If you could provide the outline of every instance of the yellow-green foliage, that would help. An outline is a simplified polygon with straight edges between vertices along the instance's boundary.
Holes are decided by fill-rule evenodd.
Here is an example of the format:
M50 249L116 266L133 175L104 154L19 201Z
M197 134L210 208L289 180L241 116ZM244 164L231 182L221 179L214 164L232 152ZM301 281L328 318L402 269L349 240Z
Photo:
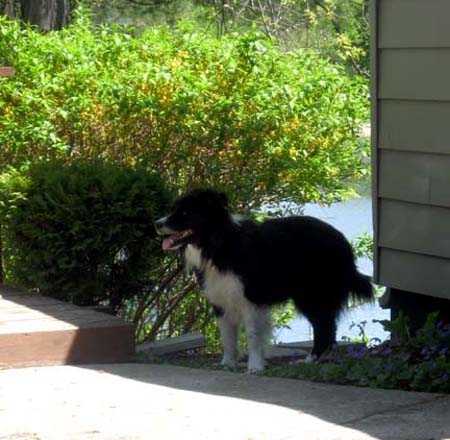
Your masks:
M347 77L344 69L311 53L281 53L270 40L253 33L231 34L219 39L186 25L174 30L164 27L154 27L139 36L124 28L95 27L81 15L71 27L60 32L43 35L0 17L0 60L13 64L17 70L14 79L0 79L0 168L6 164L16 165L44 158L102 158L125 164L143 163L179 192L196 183L219 186L228 191L235 206L242 209L257 208L263 203L292 198L298 202L334 200L345 193L346 181L360 177L365 171L364 159L365 147L358 138L360 126L367 118L367 92L365 83Z

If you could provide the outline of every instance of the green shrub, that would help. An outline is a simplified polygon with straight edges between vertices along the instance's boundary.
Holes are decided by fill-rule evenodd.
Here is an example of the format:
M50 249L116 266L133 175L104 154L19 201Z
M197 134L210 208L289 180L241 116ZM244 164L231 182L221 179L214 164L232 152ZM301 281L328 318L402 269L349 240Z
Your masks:
M160 262L162 257L159 244L154 239L153 221L167 208L168 194L159 177L148 173L143 169L134 169L96 161L67 164L58 161L35 164L23 172L11 171L0 176L0 214L5 256L4 260L8 282L36 289L45 294L70 301L80 305L90 305L107 302L115 309L120 305L123 299L136 295L149 286L148 276L150 269Z
M169 184L180 192L193 185L220 186L229 193L234 206L242 210L258 208L264 203L289 199L301 204L313 201L329 202L345 195L349 182L362 176L367 170L367 146L359 138L360 127L368 118L368 90L365 81L348 78L344 68L307 51L281 52L270 39L255 33L229 34L220 39L185 24L173 30L166 27L154 27L139 36L124 28L94 26L81 15L69 29L43 35L0 16L0 58L16 67L15 78L0 81L0 163L19 165L25 161L56 157L87 158L100 157L126 164L146 162Z

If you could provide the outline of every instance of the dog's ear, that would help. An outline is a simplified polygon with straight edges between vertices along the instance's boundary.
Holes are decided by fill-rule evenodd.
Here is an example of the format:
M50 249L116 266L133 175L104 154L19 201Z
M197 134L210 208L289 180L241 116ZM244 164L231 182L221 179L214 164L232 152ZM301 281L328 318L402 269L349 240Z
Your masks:
M218 192L217 195L221 204L224 208L227 208L228 206L228 199L227 195L223 192Z
M228 200L227 196L224 192L216 191L211 191L210 195L210 199L212 203L220 205L222 208L226 209L228 205Z

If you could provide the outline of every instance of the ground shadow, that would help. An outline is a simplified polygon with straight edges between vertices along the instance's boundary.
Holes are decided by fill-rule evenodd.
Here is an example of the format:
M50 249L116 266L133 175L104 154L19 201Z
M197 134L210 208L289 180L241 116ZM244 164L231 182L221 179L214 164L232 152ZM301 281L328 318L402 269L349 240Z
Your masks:
M164 365L135 364L121 365L117 364L87 367L102 370L108 373L148 384L157 385L179 390L240 399L288 408L302 414L307 414L333 424L362 432L378 440L397 440L432 439L438 440L450 437L450 398L432 394L373 389L323 384L299 380L273 378L237 373L204 370ZM447 402L437 414L434 405L440 405L443 401Z
M373 439L384 440L444 439L450 437L450 398L422 393L400 392L320 384L305 381L252 376L245 374L190 369L190 368L135 363L125 364L84 365L83 368L100 371L142 383L145 391L145 384L165 387L171 389L261 403L278 407L292 410L299 414L305 414L335 425L338 432L340 427L350 428L358 432L370 435ZM111 317L100 313L81 309L58 301L30 295L0 286L0 292L6 301L0 309L0 361L22 360L24 365L75 364L93 362L114 362L130 360L134 352L132 327L127 327L125 339L122 332L115 333L123 324L116 321L111 323ZM9 326L16 328L15 332L3 330ZM234 423L224 414L224 423ZM301 439L302 425L297 433ZM124 355L121 359L116 357L119 352ZM205 423L209 420L205 413ZM12 366L21 366L19 362Z

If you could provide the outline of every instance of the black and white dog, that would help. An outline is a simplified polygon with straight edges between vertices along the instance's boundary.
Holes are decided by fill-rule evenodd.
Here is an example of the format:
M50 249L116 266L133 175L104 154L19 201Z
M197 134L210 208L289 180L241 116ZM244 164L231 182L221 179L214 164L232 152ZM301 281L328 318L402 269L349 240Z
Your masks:
M163 250L181 249L187 269L194 270L206 297L213 306L218 320L224 352L222 365L233 366L237 363L238 349L237 345L239 324L243 321L246 329L249 353L248 368L249 372L258 372L264 368L264 349L271 333L270 306L292 299L299 311L304 314L313 326L314 334L314 344L311 356L315 359L335 343L337 318L351 296L360 300L369 300L373 298L373 291L369 278L357 271L351 245L340 232L326 223L312 217L298 216L268 220L261 223L240 219L229 214L226 195L209 189L197 189L179 198L175 203L171 214L157 221L155 226L158 234L164 236Z

